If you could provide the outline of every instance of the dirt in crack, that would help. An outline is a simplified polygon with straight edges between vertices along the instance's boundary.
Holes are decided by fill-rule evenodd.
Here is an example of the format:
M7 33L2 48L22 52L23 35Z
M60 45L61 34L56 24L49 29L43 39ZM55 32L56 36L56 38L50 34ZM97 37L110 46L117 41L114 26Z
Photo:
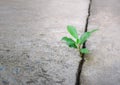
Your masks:
M80 57L82 58L80 62L79 63L79 64L76 76L76 81L75 85L81 85L81 74L82 70L85 60L85 54L82 54ZM90 0L89 6L88 9L88 15L86 19L86 23L84 32L87 32L88 28L89 21L90 13L91 8L92 0ZM86 42L84 43L82 48L86 48Z
M81 85L80 77L81 75L83 65L85 61L84 57L84 53L82 56L82 59L79 64L77 73L76 78L76 84L74 85Z

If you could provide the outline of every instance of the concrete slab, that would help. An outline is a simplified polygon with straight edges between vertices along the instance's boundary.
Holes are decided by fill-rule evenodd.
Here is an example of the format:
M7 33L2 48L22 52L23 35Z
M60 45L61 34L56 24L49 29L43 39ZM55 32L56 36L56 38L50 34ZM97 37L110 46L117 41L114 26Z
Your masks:
M84 31L85 23L86 18L88 14L88 8L89 0L0 0L0 85L74 85L79 61L80 61L79 55L75 50L71 49L68 48L65 44L61 43L61 37L65 36L67 34L66 27L68 24L76 26L79 31L82 32Z
M88 30L95 29L95 28L99 28L99 31L93 34L93 35L87 43L87 47L91 50L91 54L87 55L86 56L88 60L89 61L86 61L83 67L82 76L82 85L120 85L120 48L120 36L119 38L120 30L120 1L118 0L93 0L92 4L91 15L90 17Z

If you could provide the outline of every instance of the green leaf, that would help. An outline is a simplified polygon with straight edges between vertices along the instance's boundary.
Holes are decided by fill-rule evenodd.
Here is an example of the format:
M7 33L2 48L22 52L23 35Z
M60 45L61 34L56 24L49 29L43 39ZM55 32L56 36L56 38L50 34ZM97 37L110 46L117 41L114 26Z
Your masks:
M76 43L79 44L81 43L81 40L79 39L77 39Z
M81 42L79 43L82 44L90 37L91 33L89 32L85 32L80 38Z
M75 45L75 41L70 38L66 37L63 37L62 40L66 41L66 44L70 47L77 48L76 43Z
M78 39L78 35L75 27L70 25L68 25L67 28L68 32L76 39Z
M82 48L81 50L80 48L80 52L86 54L90 53L88 52L90 51L86 48Z
M99 29L94 29L94 30L87 32L85 32L80 38L80 42L81 40L80 44L82 44L90 37L92 33L98 30Z
M92 33L98 30L99 29L95 29L91 31L89 32Z

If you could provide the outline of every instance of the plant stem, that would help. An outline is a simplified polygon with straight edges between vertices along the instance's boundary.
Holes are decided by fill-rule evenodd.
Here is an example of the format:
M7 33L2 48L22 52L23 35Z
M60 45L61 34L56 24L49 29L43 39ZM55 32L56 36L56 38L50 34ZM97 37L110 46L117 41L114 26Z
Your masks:
M80 43L78 46L78 50L80 55L80 57L82 57L82 53L80 51L81 47Z

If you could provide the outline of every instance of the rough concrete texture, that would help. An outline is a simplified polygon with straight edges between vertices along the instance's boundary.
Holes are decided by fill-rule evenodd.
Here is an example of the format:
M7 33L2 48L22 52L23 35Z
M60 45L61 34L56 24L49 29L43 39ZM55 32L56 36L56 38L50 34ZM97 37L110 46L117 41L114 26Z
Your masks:
M93 0L92 3L91 15L90 17L88 30L94 29L96 28L100 28L98 29L100 30L93 34L93 36L88 41L86 46L91 50L91 54L87 56L88 61L86 61L83 67L82 76L82 85L120 85L120 48L120 36L119 38L120 32L120 0Z
M88 9L89 0L0 0L0 85L73 85L75 84L76 74L78 66L80 60L79 55L75 50L69 48L63 43L61 43L61 37L66 35L67 34L66 27L68 24L75 25L79 31L79 32L83 32L85 25Z

